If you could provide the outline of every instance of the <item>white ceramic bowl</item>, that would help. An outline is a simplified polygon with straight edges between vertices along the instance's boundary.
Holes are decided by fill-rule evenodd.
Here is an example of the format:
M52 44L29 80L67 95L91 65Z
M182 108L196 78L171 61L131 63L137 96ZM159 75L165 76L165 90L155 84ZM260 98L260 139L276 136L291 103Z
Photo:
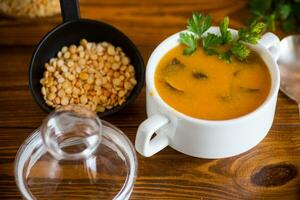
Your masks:
M165 40L156 48L150 57L147 65L146 74L146 94L147 112L148 118L138 128L135 144L136 150L144 156L151 156L169 145L176 150L188 155L203 158L222 158L237 155L246 151L254 147L266 136L272 125L275 112L277 98L280 82L280 75L278 66L276 61L278 57L279 47L279 41L278 37L271 33L266 33L256 45L249 45L250 48L255 51L261 56L268 68L271 76L271 89L267 98L257 109L252 112L241 117L227 120L204 120L191 117L179 112L163 101L155 87L154 78L155 71L161 58L170 50L179 44L179 33L176 33ZM208 30L208 32L219 34L219 28L213 27ZM231 30L234 36L237 36L237 30Z

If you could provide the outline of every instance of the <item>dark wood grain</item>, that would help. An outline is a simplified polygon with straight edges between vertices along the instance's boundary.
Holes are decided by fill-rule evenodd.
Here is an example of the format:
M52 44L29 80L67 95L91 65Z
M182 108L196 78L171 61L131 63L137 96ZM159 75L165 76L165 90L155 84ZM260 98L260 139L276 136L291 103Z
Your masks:
M221 199L236 200L240 199L251 200L255 199L262 200L296 200L300 199L300 127L299 112L296 104L280 92L279 96L274 124L269 134L258 146L241 155L226 159L212 160L193 158L177 152L171 148L167 148L153 157L147 158L138 155L139 166L138 177L131 199L135 200L194 199ZM28 89L27 76L28 64L35 46L42 36L53 27L59 24L61 20L59 16L36 20L0 18L0 58L1 62L0 71L1 76L0 81L0 199L21 199L14 180L13 171L13 166L15 155L20 145L32 131L40 125L41 121L46 115L34 102ZM246 1L236 0L184 0L157 0L153 1L141 0L112 0L108 1L88 0L81 0L81 7L82 17L102 20L116 26L131 38L137 45L146 61L155 47L165 38L175 32L184 29L187 17L194 11L203 11L212 15L215 24L226 15L230 15L232 27L240 27L248 15L245 9ZM136 101L127 108L115 115L104 119L121 128L133 142L138 125L146 118L145 107L145 90Z
M200 199L201 196L204 199L273 199L277 200L286 199L299 199L299 189L300 179L298 175L300 167L300 126L280 126L274 125L267 138L255 148L241 155L226 159L213 160L199 159L183 155L169 148L150 158L144 158L138 155L139 163L139 176L133 192L132 199ZM1 160L0 163L0 196L8 198L18 198L18 192L13 181L13 170L12 166L14 161L15 151L26 137L34 130L30 128L0 128L0 132L2 145L0 149ZM121 127L133 142L134 140L136 127ZM276 184L271 184L265 185L259 180L252 180L256 178L261 179L268 177L263 183L269 183L273 180L277 181ZM280 170L285 170L286 175L281 175ZM273 168L268 173L267 168ZM261 173L258 177L256 173Z

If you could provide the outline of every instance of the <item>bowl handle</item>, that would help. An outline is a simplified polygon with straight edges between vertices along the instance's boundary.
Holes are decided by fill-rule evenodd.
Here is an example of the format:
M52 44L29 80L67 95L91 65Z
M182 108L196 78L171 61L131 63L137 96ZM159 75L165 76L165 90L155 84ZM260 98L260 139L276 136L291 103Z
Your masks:
M80 18L80 12L78 0L60 0L61 13L63 20L64 23L70 21L75 20L79 20Z
M140 124L139 129L138 127L135 143L135 147L138 152L142 155L146 157L150 157L164 148L169 145L169 138L163 133L156 133L156 136L153 137L154 134L165 125L169 123L169 119L162 115L157 114L150 117Z
M280 46L279 48L280 43L280 39L274 34L270 32L264 34L260 40L257 42L261 45L267 49L275 60L277 61L279 57L280 53Z

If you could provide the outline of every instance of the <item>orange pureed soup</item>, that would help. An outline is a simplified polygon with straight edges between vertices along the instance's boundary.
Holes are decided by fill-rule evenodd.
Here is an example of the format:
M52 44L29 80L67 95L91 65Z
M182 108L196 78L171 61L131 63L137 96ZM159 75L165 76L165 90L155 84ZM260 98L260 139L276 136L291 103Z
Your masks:
M267 67L263 61L256 53L252 52L246 62L241 62L235 59L232 60L232 63L228 64L214 56L208 56L201 48L190 56L184 56L182 53L185 45L179 45L167 53L160 61L155 72L155 86L159 94L164 101L172 107L180 112L195 118L213 120L224 120L239 117L253 111L261 105L267 97L269 93L271 85L271 78Z

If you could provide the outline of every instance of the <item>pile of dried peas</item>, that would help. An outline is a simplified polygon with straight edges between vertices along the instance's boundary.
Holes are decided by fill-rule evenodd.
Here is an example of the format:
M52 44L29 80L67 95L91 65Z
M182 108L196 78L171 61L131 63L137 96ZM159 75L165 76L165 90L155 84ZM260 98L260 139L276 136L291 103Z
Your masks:
M130 60L125 54L120 47L116 47L107 42L96 43L87 41L86 39L82 39L79 46L73 45L62 47L61 51L58 52L56 58L52 58L49 62L45 64L45 70L44 75L40 82L42 85L42 93L47 104L55 108L63 105L80 104L93 111L102 112L124 103L137 82L135 78L135 68L130 64Z
M17 17L27 17L31 18L38 17L42 17L51 16L59 13L60 11L60 5L59 0L0 0L0 12L1 12L7 15Z

